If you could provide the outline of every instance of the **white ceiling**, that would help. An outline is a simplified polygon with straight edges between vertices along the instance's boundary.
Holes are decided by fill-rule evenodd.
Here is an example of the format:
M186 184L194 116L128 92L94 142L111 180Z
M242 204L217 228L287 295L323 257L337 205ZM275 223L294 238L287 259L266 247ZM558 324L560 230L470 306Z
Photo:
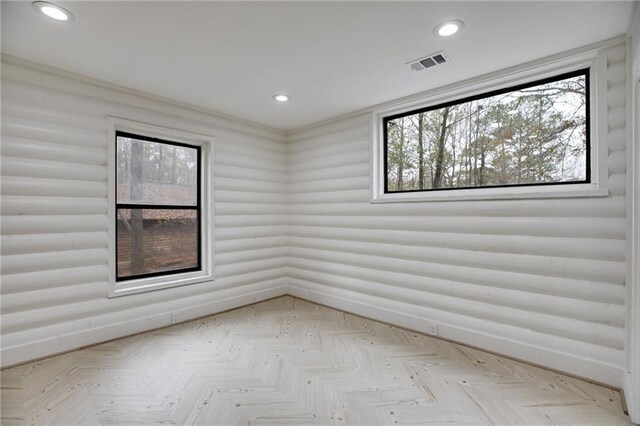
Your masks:
M36 12L30 2L2 2L2 52L278 128L289 130L398 98L622 34L626 31L632 5L630 1L572 2L270 2L56 2L74 13L77 20L71 24L55 22ZM443 49L450 55L451 63L413 74L404 63ZM436 38L431 32L438 23L454 18L464 20L465 31L448 39ZM290 94L293 100L286 104L276 104L270 96L281 92Z

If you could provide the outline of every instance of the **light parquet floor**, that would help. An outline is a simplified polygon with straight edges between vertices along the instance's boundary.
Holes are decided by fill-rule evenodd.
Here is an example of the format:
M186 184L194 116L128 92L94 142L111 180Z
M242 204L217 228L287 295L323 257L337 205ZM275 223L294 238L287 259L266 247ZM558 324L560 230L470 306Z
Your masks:
M562 424L629 425L629 420L622 411L619 392L516 361L352 315L287 296L213 316L80 350L2 371L1 424L189 424L212 425L290 425L313 424L354 425L444 424L553 425Z

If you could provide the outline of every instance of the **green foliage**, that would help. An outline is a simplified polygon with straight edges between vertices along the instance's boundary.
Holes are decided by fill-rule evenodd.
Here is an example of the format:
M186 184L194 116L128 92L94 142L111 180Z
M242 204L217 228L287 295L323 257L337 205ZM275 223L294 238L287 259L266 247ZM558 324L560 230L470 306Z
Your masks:
M387 127L388 143L388 189L392 191L559 182L584 180L586 173L586 84L584 75L460 104L390 120Z

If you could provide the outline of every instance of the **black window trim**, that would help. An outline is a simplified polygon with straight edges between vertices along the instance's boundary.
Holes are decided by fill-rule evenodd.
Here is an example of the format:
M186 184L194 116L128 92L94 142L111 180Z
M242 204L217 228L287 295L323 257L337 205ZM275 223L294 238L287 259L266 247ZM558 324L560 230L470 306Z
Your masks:
M528 82L450 101L383 117L383 167L384 179L383 194L412 193L446 191L494 188L545 186L591 184L591 98L590 75L591 67L587 67L546 78ZM559 81L578 76L585 76L586 97L586 174L584 180L555 182L494 185L474 186L442 188L399 190L389 191L388 184L388 122L395 119L469 102L548 83Z
M185 273L202 271L202 221L201 194L202 177L201 173L202 169L202 153L201 146L158 138L139 134L116 130L114 143L116 144L115 155L115 173L116 179L114 179L115 191L115 222L113 225L115 229L115 282L121 282L163 276L175 275ZM118 250L117 213L118 209L133 209L149 209L164 210L168 209L195 210L197 219L198 229L197 235L198 263L196 267L154 272L120 277L118 273ZM117 189L118 181L117 177L118 161L117 155L118 155L117 145L118 137L122 137L188 148L197 150L197 198L195 206L181 205L146 204L130 203L118 203L117 194Z

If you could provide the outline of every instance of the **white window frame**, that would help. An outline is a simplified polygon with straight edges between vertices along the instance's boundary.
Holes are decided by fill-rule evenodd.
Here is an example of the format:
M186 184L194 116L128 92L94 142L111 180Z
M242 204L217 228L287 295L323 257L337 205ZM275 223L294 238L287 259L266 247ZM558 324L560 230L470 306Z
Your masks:
M114 297L210 281L214 281L214 214L213 191L214 138L210 136L109 116L107 160L108 174L108 237L109 257L108 261L109 281L108 297ZM200 231L202 237L200 242L201 264L202 269L198 271L185 272L145 278L117 281L116 262L116 183L116 131L133 133L182 143L200 147L201 162L200 189L201 210Z
M445 201L468 200L554 198L569 197L595 197L608 195L607 141L607 62L606 53L599 49L547 62L524 65L512 68L495 76L473 79L441 89L431 91L419 98L374 111L372 115L372 170L371 203ZM384 138L383 119L389 116L482 94L579 70L589 67L590 97L590 150L591 182L580 184L561 184L528 186L484 187L465 189L384 193Z

